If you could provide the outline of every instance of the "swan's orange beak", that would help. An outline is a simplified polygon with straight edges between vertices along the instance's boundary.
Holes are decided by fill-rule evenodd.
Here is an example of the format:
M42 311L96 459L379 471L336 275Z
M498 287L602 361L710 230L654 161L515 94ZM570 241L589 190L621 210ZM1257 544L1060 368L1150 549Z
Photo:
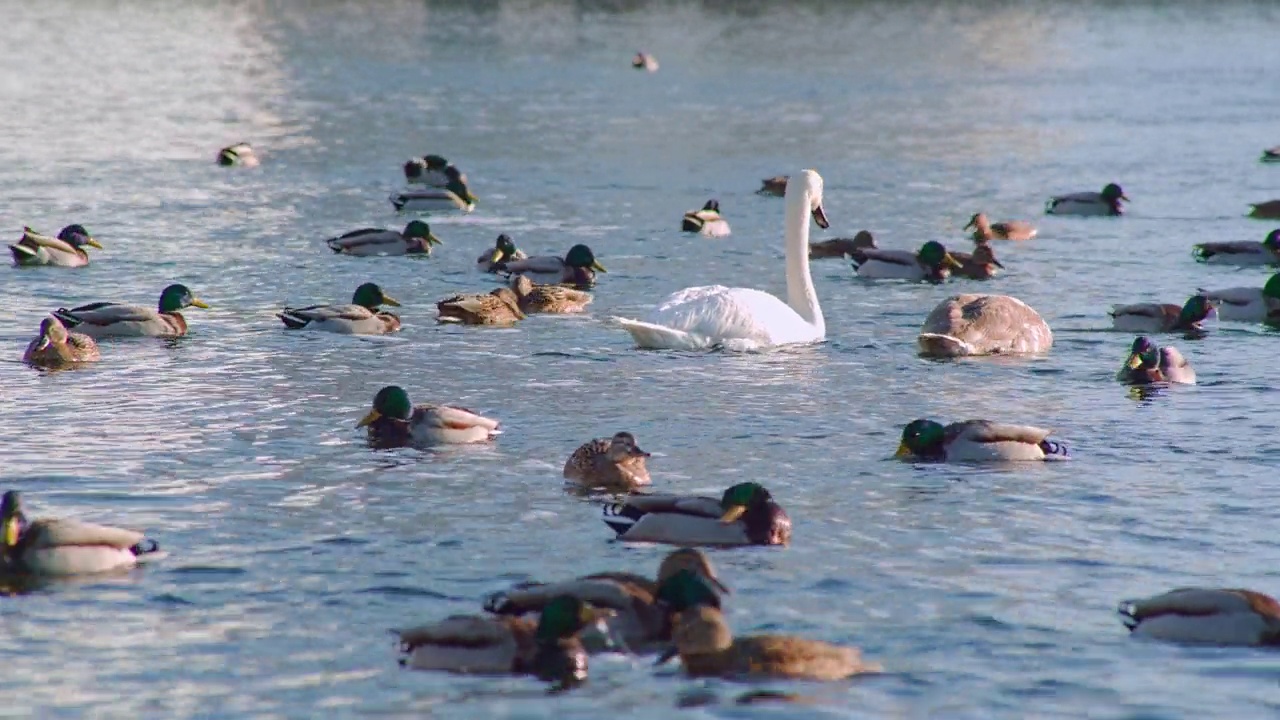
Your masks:
M820 203L812 211L813 219L820 228L825 229L829 228L829 222L826 216L824 209Z

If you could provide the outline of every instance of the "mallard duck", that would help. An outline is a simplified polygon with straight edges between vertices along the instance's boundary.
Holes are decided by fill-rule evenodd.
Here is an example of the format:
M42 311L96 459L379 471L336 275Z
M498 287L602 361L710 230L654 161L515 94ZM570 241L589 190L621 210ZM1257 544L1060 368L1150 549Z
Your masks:
M1203 329L1203 321L1215 313L1215 303L1204 295L1198 294L1190 297L1182 306L1171 304L1146 303L1115 305L1109 313L1113 319L1113 329L1131 332L1157 332L1198 331Z
M20 492L11 490L5 492L0 503L0 525L3 529L3 551L0 556L4 568L10 571L37 575L60 576L100 573L133 567L141 561L159 559L159 545L142 534L131 530L87 523L72 519L41 519L29 522L23 512Z
M589 293L562 285L536 285L525 275L512 275L511 280L511 287L518 299L520 309L527 314L539 313L563 314L584 312L593 299ZM575 268L576 272L586 274L585 269Z
M1280 146L1264 149L1262 153L1261 161L1266 162L1276 162L1280 161Z
M549 256L535 256L512 262L499 263L499 271L514 274L528 275L536 284L578 283L582 275L577 269L588 271L587 276L594 280L594 272L608 272L595 257L591 249L582 243L570 248L564 258Z
M633 58L632 63L633 68L650 72L656 72L659 68L659 62L651 55L639 50Z
M399 317L391 313L377 311L380 305L400 306L399 302L389 296L375 283L365 283L356 288L350 304L326 305L316 305L299 308L285 308L277 315L287 328L294 330L304 329L346 334L363 334L372 335L396 332L402 326Z
M684 232L696 233L704 237L725 237L731 234L729 224L721 217L718 199L712 199L707 201L700 210L686 212L683 217L681 228Z
M947 250L943 244L936 241L928 241L916 252L898 250L858 249L851 254L856 273L859 277L878 279L900 279L916 281L927 280L933 282L941 282L949 276L952 269L963 267Z
M1050 198L1046 204L1046 213L1057 215L1106 216L1118 216L1123 214L1122 201L1130 201L1119 185L1112 183L1104 187L1101 193L1087 192L1074 193Z
M628 490L651 483L645 460L651 456L639 447L633 435L628 432L618 432L611 438L598 438L584 444L574 451L565 463L563 470L564 478L581 485L595 487L607 487Z
M516 247L511 237L505 234L500 234L495 242L494 248L481 254L477 260L477 270L488 273L496 273L502 268L504 263L527 259L527 255Z
M1068 458L1068 451L1065 445L1047 439L1052 431L1030 426L1002 424L980 419L969 420L946 425L927 419L917 419L906 425L902 431L901 440L895 456L901 458L941 461L970 462L993 461L1037 461Z
M411 158L403 164L403 172L407 183L414 184L423 184L435 187L443 187L448 184L449 179L444 170L451 165L443 156L431 154L420 157Z
M477 199L470 191L460 172L451 164L445 170L447 181L443 187L417 190L412 189L393 194L389 199L397 211L427 211L456 209L468 213L474 210Z
M365 228L349 232L341 236L326 240L325 244L336 253L358 256L401 255L430 255L433 245L443 244L432 232L428 224L418 219L408 223L402 232L381 228Z
M661 495L630 495L618 503L604 505L604 521L622 541L651 542L695 546L784 545L790 543L791 521L766 488L754 482L735 484L726 490L720 499L695 496Z
M525 583L489 596L483 605L488 612L507 615L519 615L542 610L548 601L558 596L571 595L596 607L611 610L616 614L605 622L607 635L601 638L590 632L583 633L582 638L588 649L593 652L614 648L618 639L625 645L625 650L642 654L656 649L655 643L669 643L671 627L668 608L656 602L657 588L678 572L690 572L704 579L722 593L728 594L729 590L717 578L710 561L704 553L694 548L683 548L669 553L660 564L656 581L636 574L621 572L606 572L589 575L572 580L548 584Z
M993 249L989 243L983 242L977 245L972 253L964 253L956 252L951 254L962 266L954 271L955 276L983 280L996 276L997 268L1003 269L1004 265L996 259Z
M16 243L9 246L16 266L40 266L81 267L89 264L89 258L85 246L103 249L101 245L94 239L82 225L74 224L63 228L56 238L40 234L28 227L24 227L23 237Z
M1158 347L1151 339L1141 335L1133 341L1128 358L1117 375L1118 380L1127 384L1140 385L1163 382L1185 384L1196 384L1196 373L1183 355L1173 346Z
M259 160L250 144L246 142L240 142L224 148L219 151L217 158L217 164L223 166L255 167L259 165Z
M88 336L78 333L69 333L59 320L51 316L42 321L39 336L30 342L24 354L23 361L31 365L54 368L63 367L70 364L100 360L99 350L94 340Z
M1178 643L1230 646L1267 646L1280 645L1280 603L1268 595L1247 589L1179 588L1157 596L1124 601L1117 607L1123 623L1134 637Z
M1247 266L1273 265L1280 264L1280 230L1273 230L1263 242L1241 241L1196 244L1193 249L1193 256L1198 262Z
M762 179L762 186L757 192L758 194L776 196L781 197L785 195L786 188L790 175L781 175L768 178Z
M819 259L852 257L857 250L872 249L877 249L876 241L869 231L861 230L852 238L838 238L809 244L809 256L810 260Z
M933 309L924 322L917 340L922 356L951 357L978 355L1040 353L1049 350L1053 343L1053 335L1048 325L1036 311L1017 298L1003 295L964 294L949 297Z
M609 616L609 611L594 608L573 596L563 594L546 603L537 622L519 617L450 616L439 622L398 631L403 657L400 664L411 668L469 674L504 674L533 675L543 681L555 681L560 689L571 687L586 680L588 664L587 655L576 635L583 629Z
M771 634L735 637L718 606L716 594L700 577L688 572L680 572L671 577L659 588L659 599L675 612L672 634L673 645L659 657L656 664L663 664L678 654L686 674L691 677L717 677L735 680L778 679L796 679L826 681L843 679L859 674L882 672L880 665L863 661L859 649L794 636Z
M1280 219L1280 200L1271 200L1260 203L1250 204L1251 210L1248 217L1259 219Z
M1010 221L995 223L990 223L985 213L980 212L973 215L963 230L973 229L972 239L979 243L995 239L1017 240L1017 241L1034 239L1039 231L1031 224L1023 221Z
M466 444L489 441L501 433L499 421L482 416L466 408L443 405L413 405L405 389L398 386L385 386L374 396L371 410L357 423L357 428L366 427L369 442L378 447L402 447L410 445Z
M157 309L111 302L98 302L69 309L59 308L52 313L64 326L93 338L137 336L162 337L180 337L186 334L188 327L181 310L188 307L207 309L208 305L194 296L184 284L174 284L166 287L160 295Z
M1217 290L1198 289L1198 293L1213 303L1220 320L1246 322L1263 322L1270 316L1280 312L1280 272L1271 276L1262 288L1250 287L1240 287Z
M461 294L449 297L437 302L440 323L457 323L471 325L510 325L525 318L525 314L521 311L516 293L508 287L500 287L487 294Z

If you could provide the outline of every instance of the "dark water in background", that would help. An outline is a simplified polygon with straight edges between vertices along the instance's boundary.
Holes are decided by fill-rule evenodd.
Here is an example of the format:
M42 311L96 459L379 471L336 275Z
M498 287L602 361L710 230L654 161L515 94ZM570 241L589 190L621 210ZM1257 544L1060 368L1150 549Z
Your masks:
M1181 301L1196 287L1261 286L1266 272L1196 266L1189 246L1204 240L1261 240L1273 226L1242 218L1247 203L1280 196L1280 169L1255 163L1260 148L1280 143L1275 6L1262 3L618 3L605 10L588 3L79 3L3 4L0 135L0 227L86 225L106 247L86 270L0 272L0 421L5 486L23 489L35 514L73 515L147 530L174 553L164 564L120 578L65 583L0 603L5 713L166 717L669 717L676 696L703 685L651 670L649 658L593 657L591 683L580 692L547 700L535 682L402 672L385 629L479 608L479 597L515 581L615 568L653 572L664 548L611 544L596 505L563 493L559 467L579 442L626 428L650 451L656 490L715 492L745 477L770 486L796 522L791 549L717 551L736 631L779 630L857 644L891 672L863 682L809 687L825 704L779 711L703 707L688 717L1263 717L1280 705L1279 662L1262 652L1174 648L1131 642L1111 612L1119 599L1192 583L1276 590L1273 336L1242 325L1178 344L1199 371L1202 384L1139 401L1110 379L1132 338L1104 331L1111 302ZM830 340L822 346L750 357L641 353L599 317L642 314L669 291L712 281L782 292L781 200L753 195L761 176L819 168L835 237L868 227L893 248L939 238L963 249L960 228L974 211L1039 222L1040 239L996 248L1011 271L982 288L1017 295L1043 312L1058 334L1054 352L1041 360L932 363L914 357L914 333L930 307L957 288L859 282L842 261L814 266ZM500 231L537 254L589 242L607 267L589 317L533 317L512 331L436 327L434 300L492 284L470 266ZM149 302L171 281L185 282L214 307L187 314L194 331L182 341L114 341L93 369L43 376L15 362L47 309L106 298ZM386 201L406 156L439 151L464 168L482 201L473 216L430 219L445 247L429 260L336 258L319 240L364 225L402 226ZM902 424L923 414L948 420L985 416L1052 427L1076 454L1071 464L1012 468L914 467L889 460ZM491 447L373 453L352 428L378 387L402 383L418 401L458 402L502 420L507 432ZM404 332L377 339L285 334L271 313L285 304L342 300L369 278L403 301ZM1121 221L1042 217L1048 194L1098 188L1116 180L1134 200ZM713 242L678 233L679 214L716 196L735 234ZM243 138L259 147L261 169L227 173L211 164L216 148ZM662 69L652 76L628 67L637 47L654 52Z

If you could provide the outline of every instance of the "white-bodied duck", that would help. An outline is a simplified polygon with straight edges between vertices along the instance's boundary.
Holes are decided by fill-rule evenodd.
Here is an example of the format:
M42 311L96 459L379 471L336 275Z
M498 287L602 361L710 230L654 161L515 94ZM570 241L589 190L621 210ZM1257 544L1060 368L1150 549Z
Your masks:
M1099 216L1120 216L1124 211L1121 201L1129 201L1119 184L1111 183L1104 187L1101 192L1082 192L1052 197L1046 202L1046 213L1056 215Z

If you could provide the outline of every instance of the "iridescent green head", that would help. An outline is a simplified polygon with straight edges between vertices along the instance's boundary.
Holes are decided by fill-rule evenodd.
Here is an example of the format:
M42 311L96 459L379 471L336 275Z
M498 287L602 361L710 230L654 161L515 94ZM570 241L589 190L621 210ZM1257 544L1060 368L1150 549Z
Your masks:
M1276 273L1271 276L1263 287L1262 292L1264 297L1276 299L1280 299L1280 273Z
M720 503L721 509L724 511L720 519L724 523L734 522L751 508L762 505L772 500L771 493L761 485L753 482L735 484L723 492Z
M1112 183L1105 186L1101 193L1102 198L1110 202L1114 203L1119 200L1129 200L1122 189L1118 184Z
M1280 253L1280 229L1278 229L1270 232L1262 243L1265 247L1275 253Z
M1179 314L1178 327L1188 327L1207 318L1214 308L1213 304L1205 295L1197 294L1189 298L1183 306Z
M501 254L501 259L505 260L511 258L518 251L511 237L506 234L500 234L496 240L495 247Z
M399 302L385 293L377 284L369 282L359 286L353 294L352 303L375 311L380 305L400 306Z
M2 547L7 550L17 545L25 528L26 520L22 510L20 492L13 490L5 492L0 503L0 525L2 537Z
M703 577L692 571L686 569L678 571L661 583L654 598L665 605L669 612L678 612L697 606L721 607L719 595Z
M409 422L413 412L413 407L406 389L399 386L385 386L374 397L371 410L360 420L356 427L365 427L384 417Z
M1126 366L1129 370L1147 369L1159 367L1160 359L1160 349L1149 337L1139 336L1132 343Z
M402 234L404 237L412 239L422 239L428 247L434 244L443 244L431 231L429 226L426 222L419 220L413 220L406 225Z
M570 248L565 257L565 262L569 267L576 268L588 268L602 273L607 271L596 259L591 249L584 244L577 244Z
M572 637L589 625L605 617L609 614L595 608L578 598L570 595L562 595L553 598L544 606L537 627L535 637L540 642L550 642Z
M916 419L905 426L902 432L899 448L896 453L896 457L907 457L913 455L924 457L936 454L943 444L945 439L945 427L940 423L927 419Z
M159 299L158 308L161 313L173 313L192 306L199 308L209 308L207 304L195 297L185 285L179 284L172 284L163 290Z
M935 241L929 241L922 246L917 255L919 262L928 268L937 269L947 266L958 268L962 265L952 257L942 243Z

